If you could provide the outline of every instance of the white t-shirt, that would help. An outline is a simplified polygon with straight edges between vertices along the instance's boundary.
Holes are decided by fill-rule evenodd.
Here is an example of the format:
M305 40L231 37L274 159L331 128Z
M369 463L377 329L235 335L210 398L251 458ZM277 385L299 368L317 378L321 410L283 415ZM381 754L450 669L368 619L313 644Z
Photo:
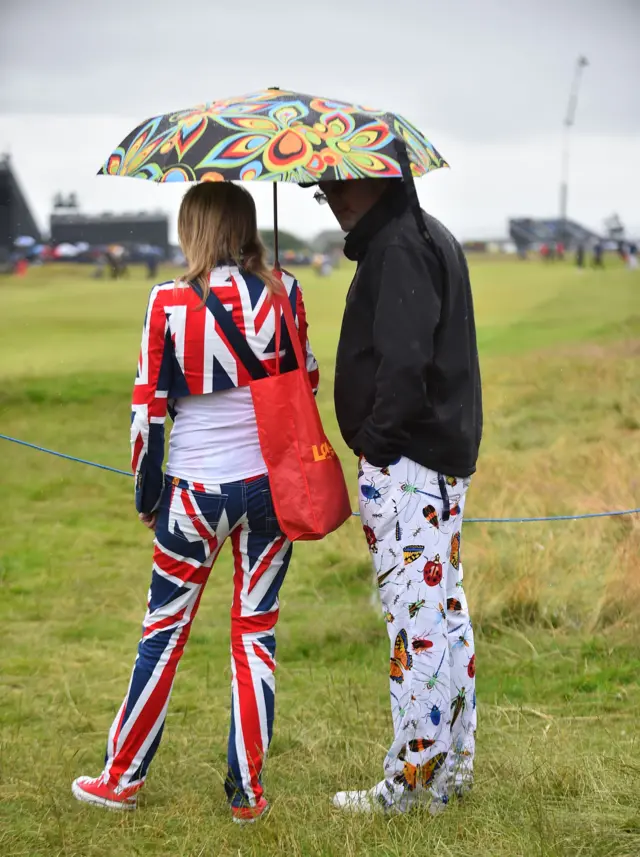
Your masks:
M238 481L268 473L260 448L254 406L249 386L245 386L201 395L193 395L178 399L175 404L176 416L170 436L169 453L166 470L170 476L206 484L218 484Z

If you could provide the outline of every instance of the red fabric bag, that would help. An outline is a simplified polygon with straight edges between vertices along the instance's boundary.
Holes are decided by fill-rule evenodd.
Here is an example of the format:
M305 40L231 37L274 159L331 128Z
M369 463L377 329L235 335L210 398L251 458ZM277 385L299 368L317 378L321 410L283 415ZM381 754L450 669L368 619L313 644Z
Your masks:
M267 467L275 512L282 531L291 541L320 539L342 525L351 515L350 501L340 462L324 431L306 369L306 362L287 293L271 296L275 318L276 375L269 375L212 289L204 302L227 341L252 378L250 383L261 449ZM280 373L280 352L283 316L298 367L285 373ZM191 282L191 286L201 298L203 292L198 284Z
M320 539L341 526L351 515L350 501L340 461L324 431L306 369L306 363L290 304L286 296L274 295L272 299L275 313L276 374L252 381L250 385L255 411L262 454L267 466L274 508L281 529L291 541ZM297 369L280 374L281 323L283 316L296 357Z

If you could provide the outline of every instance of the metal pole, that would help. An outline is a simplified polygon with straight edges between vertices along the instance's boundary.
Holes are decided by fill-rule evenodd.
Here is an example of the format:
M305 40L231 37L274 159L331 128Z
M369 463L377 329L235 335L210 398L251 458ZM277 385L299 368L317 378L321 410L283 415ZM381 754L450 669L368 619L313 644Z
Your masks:
M566 237L566 228L568 201L569 160L570 154L570 131L575 121L579 89L583 70L588 64L587 57L581 56L577 59L563 130L562 157L560 195L560 232L563 241Z
M277 186L277 182L273 181L273 219L274 223L273 227L274 245L275 269L279 271L281 268L279 258L278 222Z
M273 181L273 216L274 224L273 228L274 238L274 249L275 265L274 263L275 270L280 271L281 269L279 257L278 223L277 189L277 182ZM277 86L271 86L270 90L278 91L281 89Z

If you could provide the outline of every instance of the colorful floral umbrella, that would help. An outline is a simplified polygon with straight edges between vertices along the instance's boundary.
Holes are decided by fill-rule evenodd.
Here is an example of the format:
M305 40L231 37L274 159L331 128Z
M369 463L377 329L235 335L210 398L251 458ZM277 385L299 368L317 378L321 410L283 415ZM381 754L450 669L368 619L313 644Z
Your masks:
M190 109L157 116L137 126L109 156L99 174L126 176L160 182L248 180L283 181L305 184L326 180L341 180L365 178L398 178L402 176L402 149L407 153L412 175L417 177L447 164L433 146L414 126L398 115L367 107L272 88L246 96L207 103Z

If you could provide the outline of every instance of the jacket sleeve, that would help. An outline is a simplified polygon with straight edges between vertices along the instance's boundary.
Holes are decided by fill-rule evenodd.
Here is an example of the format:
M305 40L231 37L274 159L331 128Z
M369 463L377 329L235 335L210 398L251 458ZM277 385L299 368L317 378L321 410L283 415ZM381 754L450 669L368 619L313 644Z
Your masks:
M441 271L437 260L426 245L418 249L392 245L385 250L382 264L380 285L374 314L373 342L378 364L375 379L375 397L372 411L350 445L375 466L385 467L399 457L409 438L409 429L412 419L423 411L427 393L427 373L434 355L434 337L441 310Z
M170 381L167 372L170 362L170 337L160 289L156 286L151 293L144 323L140 353L132 401L131 435L132 468L135 478L135 497L136 507L139 512L151 513L158 507L162 493L163 481L162 466L164 455L164 425L166 417Z
M297 282L296 303L296 319L299 336L303 351L306 357L306 368L314 394L317 393L319 385L319 368L315 357L312 351L308 337L308 324L306 318L306 312L301 288L299 282Z

